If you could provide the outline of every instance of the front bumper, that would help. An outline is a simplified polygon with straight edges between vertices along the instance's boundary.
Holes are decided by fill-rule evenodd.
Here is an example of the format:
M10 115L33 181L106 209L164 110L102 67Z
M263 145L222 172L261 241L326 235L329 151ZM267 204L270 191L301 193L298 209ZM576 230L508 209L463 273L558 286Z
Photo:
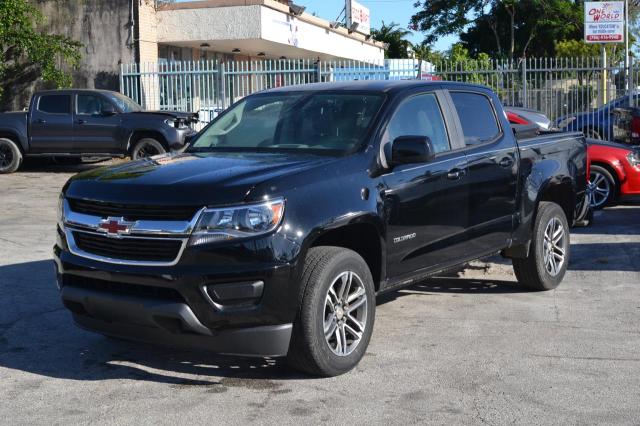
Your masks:
M288 350L292 326L288 324L252 327L218 331L212 331L201 323L187 304L170 302L157 299L146 299L95 291L72 287L64 287L60 293L64 304L73 314L74 320L80 327L107 335L155 344L176 346L193 349L201 349L223 354L251 356L285 356Z
M292 324L297 313L298 295L296 260L299 249L297 245L275 234L258 240L238 242L232 245L187 248L177 264L164 266L143 266L106 263L73 254L69 249L64 232L59 231L54 253L58 283L63 303L73 314L75 322L81 327L101 333L133 340L176 346L203 349L218 353L254 356L283 356L287 354ZM246 302L235 300L231 303L214 299L219 292L207 292L205 288L223 289L230 294L238 294L233 287L237 285L260 282L260 296Z

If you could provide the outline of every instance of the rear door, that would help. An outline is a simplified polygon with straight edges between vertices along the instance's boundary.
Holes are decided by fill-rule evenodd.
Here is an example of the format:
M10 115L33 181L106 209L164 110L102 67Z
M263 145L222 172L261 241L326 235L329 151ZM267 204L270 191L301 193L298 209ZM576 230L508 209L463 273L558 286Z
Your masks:
M68 153L73 151L73 126L72 103L72 95L68 93L46 93L39 96L31 107L29 124L30 128L30 140L31 152L36 153Z
M516 198L518 175L518 153L515 139L505 118L498 117L498 111L502 111L500 105L496 105L497 100L485 92L470 90L449 90L450 97L458 116L468 165L469 201L469 241L468 250L476 254L483 254L506 247L511 236L516 208Z
M468 196L466 160L464 154L452 141L449 130L455 129L448 120L451 113L447 113L449 107L441 92L437 90L410 96L398 105L381 139L381 157L390 158L392 140L400 136L429 136L437 152L435 160L427 163L398 166L382 177L386 189L383 193L385 215L387 219L387 275L391 278L421 270L433 269L441 265L457 261L464 251L464 235L468 218Z
M98 93L81 93L76 94L74 117L74 150L78 152L93 153L115 153L121 149L119 138L120 130L120 123L121 119L119 114L106 115L102 113L104 109L105 104L110 104L110 101Z

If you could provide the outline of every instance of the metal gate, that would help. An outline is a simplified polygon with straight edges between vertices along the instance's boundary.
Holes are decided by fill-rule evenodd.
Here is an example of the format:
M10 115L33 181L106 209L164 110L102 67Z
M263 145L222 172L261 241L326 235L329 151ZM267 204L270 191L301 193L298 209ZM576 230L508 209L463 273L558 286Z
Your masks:
M142 64L122 64L120 77L121 91L141 104L147 110L176 110L199 112L203 126L234 102L250 94L270 88L315 82L361 80L401 80L414 79L459 81L487 85L495 91L505 105L529 108L540 111L559 124L574 117L573 125L591 135L606 139L613 139L613 120L617 108L637 103L638 73L638 61L633 61L627 73L622 62L604 62L599 58L532 58L517 60L500 60L444 62L434 64L414 59L363 61L336 60L332 61L296 60L292 59L218 62L213 61L166 62Z

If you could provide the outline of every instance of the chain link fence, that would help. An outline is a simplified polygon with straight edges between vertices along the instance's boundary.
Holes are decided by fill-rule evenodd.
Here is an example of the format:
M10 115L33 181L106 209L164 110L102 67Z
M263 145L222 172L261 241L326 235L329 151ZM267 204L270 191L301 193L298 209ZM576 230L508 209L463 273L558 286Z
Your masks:
M390 59L366 62L343 60L330 61L298 60L291 59L217 62L209 61L166 62L122 65L120 77L121 92L135 100L148 110L174 110L198 112L203 126L234 102L250 94L270 88L318 82L362 80L401 80L418 79L434 81L443 80L481 84L492 88L506 106L522 107L544 112L553 122L567 126L569 130L580 130L596 138L613 139L616 115L619 108L636 104L640 61L632 61L627 74L623 63L604 62L599 58L529 58L520 60L497 60L430 63L415 59Z

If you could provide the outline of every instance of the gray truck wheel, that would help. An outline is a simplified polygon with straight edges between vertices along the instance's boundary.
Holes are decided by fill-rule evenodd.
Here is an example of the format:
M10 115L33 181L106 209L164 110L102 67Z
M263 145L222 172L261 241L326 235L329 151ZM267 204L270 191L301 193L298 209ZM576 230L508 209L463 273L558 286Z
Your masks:
M548 202L541 202L539 206L535 221L529 257L523 259L513 258L513 265L514 271L519 283L533 290L544 291L556 288L562 280L566 272L570 253L570 243L569 226L564 212L561 207L554 203Z
M589 189L591 200L591 205L593 209L599 210L611 204L615 199L618 191L616 179L612 175L606 168L596 165L591 165L590 170L589 185Z
M22 153L16 143L9 139L4 138L0 138L0 174L5 174L12 173L18 170L22 163L23 159Z
M363 356L371 338L375 315L375 290L370 270L364 260L355 252L346 248L324 246L311 248L305 260L302 276L302 285L304 289L300 311L294 325L288 356L288 364L296 369L314 375L328 377L340 375L354 368Z
M131 156L132 160L136 160L161 154L165 153L167 151L164 147L160 142L155 139L151 138L143 138L134 144L131 152Z

